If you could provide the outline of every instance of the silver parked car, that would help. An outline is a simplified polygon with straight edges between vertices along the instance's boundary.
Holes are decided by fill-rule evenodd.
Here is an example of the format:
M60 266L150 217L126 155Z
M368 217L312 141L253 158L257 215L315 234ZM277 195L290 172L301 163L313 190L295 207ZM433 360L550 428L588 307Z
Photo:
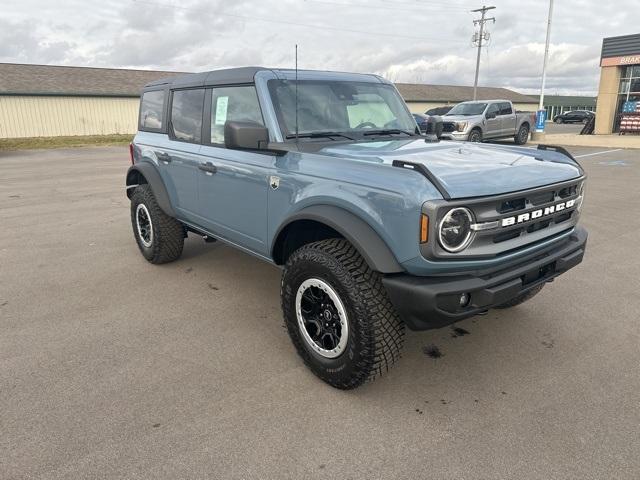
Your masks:
M530 131L535 122L535 114L531 112L517 112L509 100L490 100L488 101L473 101L460 103L451 109L443 118L443 139L479 142L490 139L513 138L516 144L521 145L528 141Z

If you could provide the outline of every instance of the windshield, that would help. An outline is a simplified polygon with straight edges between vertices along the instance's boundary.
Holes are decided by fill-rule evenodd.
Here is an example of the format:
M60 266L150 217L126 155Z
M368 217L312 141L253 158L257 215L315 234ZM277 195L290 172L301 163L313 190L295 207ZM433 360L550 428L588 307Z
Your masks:
M348 135L374 133L385 134L380 130L390 130L389 134L405 131L411 134L415 133L416 124L403 101L393 86L387 84L346 81L299 80L297 91L298 99L297 117L299 135L321 134L325 132L340 132ZM285 138L291 138L296 132L296 81L278 80L268 80L268 85L281 130Z
M458 115L468 116L475 115L479 115L483 113L487 105L486 103L460 103L451 109L445 116Z

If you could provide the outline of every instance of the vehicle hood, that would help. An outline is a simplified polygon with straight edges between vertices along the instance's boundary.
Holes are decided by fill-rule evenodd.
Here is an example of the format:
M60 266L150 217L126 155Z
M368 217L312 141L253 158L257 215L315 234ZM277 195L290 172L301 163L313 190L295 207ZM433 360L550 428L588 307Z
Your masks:
M445 122L454 122L471 121L475 121L482 117L484 115L446 115L442 117L442 121Z
M451 198L462 198L502 194L556 183L580 177L584 174L577 162L557 151L502 145L495 145L444 141L436 143L429 143L422 139L378 141L330 145L320 149L317 154L390 165L396 160L424 165L441 184Z

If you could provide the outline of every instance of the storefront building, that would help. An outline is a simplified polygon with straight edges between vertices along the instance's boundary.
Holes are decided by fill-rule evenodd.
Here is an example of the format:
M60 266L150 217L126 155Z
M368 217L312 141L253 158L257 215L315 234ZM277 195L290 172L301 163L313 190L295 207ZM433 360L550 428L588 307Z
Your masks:
M547 114L546 118L547 122L553 122L555 116L566 112L578 110L595 111L596 109L596 97L592 96L577 96L553 95L545 94L543 101ZM539 102L539 96L535 96L537 102Z
M597 103L597 110L595 130L595 134L608 134L616 132L629 133L640 133L640 34L603 38L600 66L601 72Z

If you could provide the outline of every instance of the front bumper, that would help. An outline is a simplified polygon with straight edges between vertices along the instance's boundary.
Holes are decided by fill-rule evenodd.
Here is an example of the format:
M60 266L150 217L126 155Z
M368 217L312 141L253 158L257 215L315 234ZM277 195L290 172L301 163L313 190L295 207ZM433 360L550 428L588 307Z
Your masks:
M469 133L467 132L443 132L441 136L442 139L453 140L462 141L466 141L468 138Z
M579 264L583 259L588 235L586 230L577 226L573 233L553 250L544 253L523 263L516 263L496 272L484 274L422 277L405 274L383 276L383 283L396 310L411 330L424 330L442 327L485 311L490 308L502 304L543 283L551 281L559 275ZM470 297L469 305L460 308L459 301L461 293L468 293Z

